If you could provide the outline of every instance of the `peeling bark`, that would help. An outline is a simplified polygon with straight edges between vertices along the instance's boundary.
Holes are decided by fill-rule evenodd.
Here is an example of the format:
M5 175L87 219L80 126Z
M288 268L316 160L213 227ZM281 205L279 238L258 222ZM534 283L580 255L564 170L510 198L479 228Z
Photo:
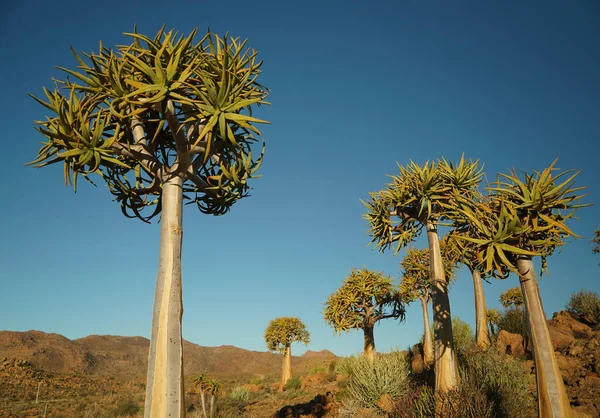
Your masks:
M529 333L531 337L536 376L536 382L538 397L538 416L542 418L571 418L571 411L570 404L558 366L555 356L540 295L539 288L532 261L530 257L522 257L517 260L520 283L524 299L524 303L527 314Z
M490 340L487 323L486 309L486 305L482 282L480 271L472 268L471 272L473 280L474 286L475 307L476 313L476 343L479 348L487 348L490 344Z
M368 326L363 329L364 333L364 356L371 361L373 362L376 350L375 348L374 331L373 326Z
M424 342L423 346L424 358L424 364L427 369L433 364L434 360L434 355L432 342L432 338L430 329L430 325L426 299L420 298L422 306L424 323Z
M434 326L435 388L435 392L440 394L458 387L458 377L456 359L454 352L450 306L448 294L448 285L444 271L438 237L437 228L433 223L427 222L427 232L430 254L430 273Z
M284 353L282 370L282 374L280 382L280 391L283 391L285 385L292 377L291 349L291 346L288 345L285 349Z
M149 355L144 418L185 417L183 381L183 353L181 323L183 313L182 300L181 258L182 236L182 175L168 174L168 178L163 182L159 265L156 286Z

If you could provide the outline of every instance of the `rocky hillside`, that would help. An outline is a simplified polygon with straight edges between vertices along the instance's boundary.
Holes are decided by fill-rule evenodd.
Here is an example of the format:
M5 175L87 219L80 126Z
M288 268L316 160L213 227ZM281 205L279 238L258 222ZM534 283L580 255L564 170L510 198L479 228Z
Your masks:
M94 335L75 340L70 340L58 334L51 334L38 331L17 332L9 331L0 331L0 358L17 359L28 363L41 370L54 373L82 374L92 377L112 377L126 381L141 379L146 375L149 340L142 337L102 336ZM184 366L187 374L208 373L220 378L242 378L255 375L263 376L280 373L282 357L275 353L250 351L231 346L204 347L184 341ZM293 357L293 367L300 372L321 363L327 363L336 357L330 352L326 350L319 352L306 352L303 356Z
M595 330L584 322L577 315L567 311L562 311L554 314L553 318L548 321L549 329L559 367L572 405L579 417L600 417L600 330ZM533 374L535 370L531 354L530 347L527 347L522 336L501 331L496 342L498 348L502 351L525 359L524 365L529 373Z

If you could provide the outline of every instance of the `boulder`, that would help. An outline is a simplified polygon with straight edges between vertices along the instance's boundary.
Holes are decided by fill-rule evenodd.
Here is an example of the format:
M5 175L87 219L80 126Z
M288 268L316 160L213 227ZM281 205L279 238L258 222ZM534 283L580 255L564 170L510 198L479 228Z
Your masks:
M498 335L496 343L496 346L499 351L503 353L512 355L516 357L525 357L525 349L524 340L522 336L518 334L510 333L504 330L501 330Z

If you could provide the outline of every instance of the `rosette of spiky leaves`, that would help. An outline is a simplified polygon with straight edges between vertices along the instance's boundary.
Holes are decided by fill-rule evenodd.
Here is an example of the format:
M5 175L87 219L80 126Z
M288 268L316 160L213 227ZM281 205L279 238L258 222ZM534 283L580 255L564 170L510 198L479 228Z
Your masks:
M592 242L593 246L592 252L595 254L600 253L600 228L599 228L594 231Z
M498 325L501 315L498 309L492 308L486 310L486 315L487 323L491 325L493 335L494 333L495 335L496 326Z
M32 164L39 167L60 162L64 163L65 181L76 187L79 173L89 180L88 174L94 173L102 177L127 216L148 220L160 212L161 183L166 176L176 174L184 175L184 199L197 205L202 212L218 215L225 213L234 202L248 194L248 179L254 177L262 161L262 151L258 158L253 158L251 147L260 133L254 124L267 122L252 117L252 106L266 104L268 90L257 82L261 64L255 51L245 48L246 41L228 37L220 38L210 32L199 41L195 40L196 30L186 37L173 31L165 32L163 27L153 39L136 32L125 34L132 38L132 44L118 46L115 51L100 44L99 52L81 56L73 52L79 64L76 70L60 68L68 74L64 81L57 80L53 91L45 89L46 101L33 97L53 114L45 120L36 122L37 128L47 139ZM156 204L152 214L144 216L141 210Z
M491 198L477 193L472 196L471 207L462 209L466 222L459 224L448 233L447 237L454 243L457 254L457 258L459 262L465 265L472 271L478 271L482 279L486 280L490 277L495 277L501 279L507 278L510 272L509 268L501 262L496 264L492 263L490 267L486 267L486 258L487 253L480 243L482 229L489 233L494 225L494 219L491 215Z
M501 294L499 298L500 302L504 308L508 308L511 306L519 307L523 305L524 301L522 293L520 286L516 287L510 288Z
M410 303L420 297L429 302L431 285L430 278L430 258L429 249L425 249L409 248L400 263L401 271L401 281L399 287L399 294L403 303ZM457 267L458 253L455 244L445 236L440 242L440 250L442 254L442 261L444 268L445 276L451 284L454 280Z
M284 353L287 347L291 346L292 343L299 342L306 345L310 343L310 335L304 324L299 318L293 317L279 317L270 321L268 327L266 328L264 337L268 350Z
M221 385L219 381L214 378L208 378L204 386L204 392L212 396L218 396L221 390Z
M377 321L387 318L404 318L404 307L390 277L385 275L381 272L369 270L365 268L360 269L353 268L348 276L344 280L341 287L327 299L323 313L325 321L333 328L337 334L352 329L365 329L373 326Z
M483 176L478 161L466 161L464 155L456 166L444 159L434 162L427 161L422 167L411 160L407 166L398 165L399 175L390 176L392 180L385 189L370 194L370 202L363 202L367 208L367 212L363 217L368 223L371 242L382 252L396 244L394 255L416 238L425 224L429 222L441 225L452 225L457 222L464 222L463 211L472 207L471 198Z
M522 181L514 170L511 174L500 174L500 178L490 187L491 197L488 201L480 204L477 213L468 215L474 228L477 236L463 238L477 244L484 260L485 271L499 270L504 266L517 273L516 259L521 256L542 256L542 273L547 270L546 258L571 237L578 238L566 225L566 221L572 218L578 208L590 206L579 202L585 195L578 193L586 187L575 187L575 178L580 173L569 170L557 173L556 160L541 172L525 173Z

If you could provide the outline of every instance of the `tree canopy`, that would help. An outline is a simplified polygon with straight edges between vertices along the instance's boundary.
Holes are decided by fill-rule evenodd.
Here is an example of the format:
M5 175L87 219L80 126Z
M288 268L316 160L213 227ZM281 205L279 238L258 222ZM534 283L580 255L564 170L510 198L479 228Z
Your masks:
M270 322L265 331L265 341L269 350L284 353L287 347L296 341L306 345L310 343L310 335L304 324L299 318L293 317L279 317L270 321Z
M218 215L225 213L239 199L248 195L248 179L254 176L262 161L262 153L258 159L253 158L251 146L259 132L254 124L267 122L252 117L251 106L265 104L268 90L257 82L261 64L255 51L245 48L246 41L226 36L221 38L209 32L200 41L195 41L196 29L187 38L174 31L165 32L164 26L153 39L135 31L125 34L132 38L132 44L119 46L116 51L100 44L98 53L79 55L72 50L79 65L77 70L59 68L67 74L66 80L55 80L54 90L44 89L46 101L33 97L51 112L51 116L36 122L37 128L47 139L32 164L38 167L63 162L65 181L76 189L79 174L91 183L90 173L103 178L125 215L147 221L161 212L161 184L165 177L175 173L184 176L183 194L188 204L196 204L202 212ZM144 210L151 207L149 215Z
M507 290L501 294L499 299L501 304L506 308L513 306L518 307L522 306L524 302L523 297L522 291L520 287L514 287Z
M350 275L343 282L342 286L328 298L325 304L324 315L326 322L330 324L337 333L353 329L363 329L371 327L379 320L387 318L404 318L404 309L391 278L378 271L372 271L365 268L359 269L352 268Z

